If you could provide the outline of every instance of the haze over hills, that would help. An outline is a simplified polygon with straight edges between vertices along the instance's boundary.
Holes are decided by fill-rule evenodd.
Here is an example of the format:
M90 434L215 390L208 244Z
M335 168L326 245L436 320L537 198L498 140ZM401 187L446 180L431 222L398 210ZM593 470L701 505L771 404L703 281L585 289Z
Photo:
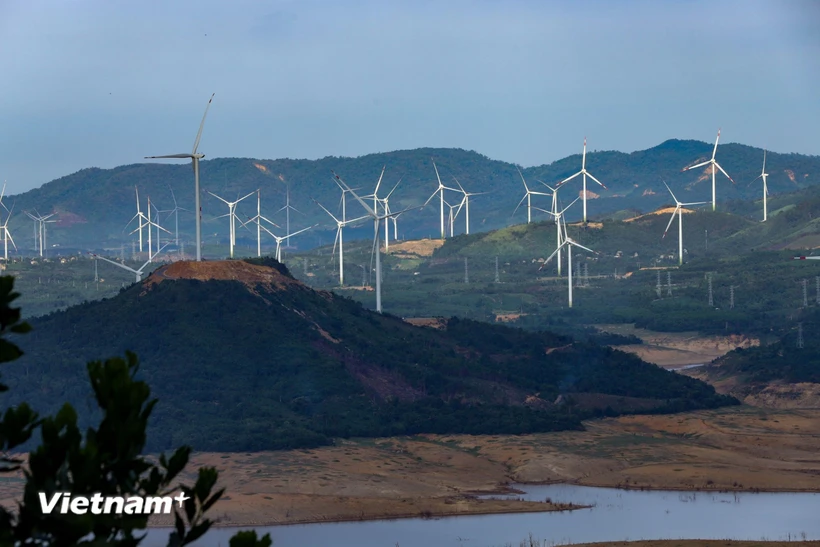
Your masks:
M363 194L371 194L383 166L388 166L379 195L384 195L401 179L401 183L391 198L391 210L421 205L437 187L432 162L436 161L444 184L453 186L454 175L469 192L493 192L471 200L472 232L485 231L525 221L527 211L519 210L514 218L509 217L525 191L514 165L465 150L423 148L347 158L328 157L318 160L218 158L201 162L202 199L205 242L227 242L226 220L208 221L227 212L225 205L205 192L211 191L230 200L261 188L263 214L280 224L284 233L285 212L273 213L285 205L285 187L290 184L291 202L301 213L291 212L291 230L319 223L314 232L293 242L307 248L333 237L332 220L310 201L313 197L335 212L341 195L330 174L332 169ZM148 195L161 210L173 208L169 187L174 189L180 207L193 210L193 178L189 163L173 164L135 164L109 169L88 168L48 183L39 188L6 199L19 211L56 212L57 223L49 225L49 243L85 247L117 246L129 240L122 228L135 212L134 186L139 188L143 206ZM586 164L589 171L608 186L606 191L589 179L589 215L597 218L624 209L647 212L671 201L660 179L665 179L684 202L710 199L710 172L706 168L681 173L681 169L711 156L713 143L672 139L647 150L630 153L588 151ZM738 184L734 185L718 173L718 204L722 210L731 201L760 199L761 189L747 184L760 173L763 151L743 144L720 144L716 158ZM769 190L773 195L809 187L820 183L820 156L768 153ZM552 185L581 169L581 153L545 165L521 169L532 189L539 185L536 178ZM433 235L438 233L438 208L435 203L422 210L409 212L399 219L399 233L404 239ZM31 220L16 213L9 224L25 248L30 246ZM566 204L581 190L581 178L571 181L560 194ZM193 224L191 213L180 213L182 237L192 238ZM256 213L252 197L238 206L240 216L246 218ZM572 208L567 218L578 219L581 207ZM239 231L239 239L251 240L250 232ZM543 198L542 207L548 207L549 198ZM171 228L172 220L164 220L164 226ZM463 231L463 219L456 227Z
M201 450L245 450L324 445L334 437L437 433L515 433L580 428L582 418L628 412L664 412L733 404L733 399L716 395L709 385L658 368L628 354L548 333L535 333L452 318L443 330L415 327L398 318L367 311L354 301L326 292L316 292L292 278L285 268L271 259L253 264L245 261L179 262L158 269L146 281L132 286L114 298L76 306L32 321L33 331L18 341L26 355L4 369L4 378L11 388L5 404L26 400L38 411L49 412L67 400L83 409L89 396L84 362L133 350L141 357L141 373L161 400L155 411L152 426L153 450L189 443Z

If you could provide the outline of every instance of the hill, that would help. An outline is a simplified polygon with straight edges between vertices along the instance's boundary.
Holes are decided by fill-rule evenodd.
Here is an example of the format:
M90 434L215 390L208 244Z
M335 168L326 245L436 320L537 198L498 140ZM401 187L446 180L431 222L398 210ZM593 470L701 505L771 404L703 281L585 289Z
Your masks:
M37 411L52 411L66 399L84 410L89 393L83 364L88 360L135 350L142 360L140 375L149 382L159 399L151 426L152 450L190 443L199 450L238 451L315 446L330 443L333 437L407 435L422 433L519 433L581 428L582 418L632 412L666 412L733 404L733 399L717 395L709 385L650 365L629 354L548 333L536 333L451 318L443 330L415 327L397 317L372 313L350 299L311 289L292 278L285 267L272 261L180 262L158 268L147 280L129 287L113 298L77 306L32 320L33 332L18 340L26 355L6 369L4 377L12 390L2 399L5 406L27 399Z
M455 176L469 192L492 192L471 200L472 232L485 231L524 221L527 212L519 210L515 218L510 217L524 190L515 165L460 149L422 148L361 156L357 158L326 157L320 160L221 158L201 162L205 244L225 246L228 232L227 221L215 219L226 212L223 203L205 192L210 191L229 199L262 189L263 213L281 226L285 219L284 211L273 213L285 205L286 186L290 187L292 205L300 212L291 212L291 230L319 223L315 231L292 242L306 248L334 239L335 225L310 199L315 199L335 211L341 194L329 174L334 169L352 186L361 188L363 193L371 193L383 166L388 166L380 193L386 194L401 179L401 183L390 200L393 211L423 204L437 186L431 161L436 160L443 183L453 186ZM139 187L144 208L147 196L164 211L173 208L169 187L174 191L180 207L193 211L192 176L189 164L140 164L107 169L91 168L57 179L28 192L6 199L16 203L16 211L36 209L42 213L55 211L57 222L48 226L50 243L64 247L115 246L132 241L122 227L135 214L134 187ZM626 209L648 212L670 201L661 179L667 180L682 201L700 201L710 198L710 173L693 170L682 174L680 169L712 154L710 142L672 140L646 150L630 153L589 151L587 168L610 189L604 190L591 181L589 189L596 196L589 202L589 214L600 217ZM739 184L719 179L718 197L722 211L727 203L760 198L760 187L747 185L759 172L763 150L738 144L723 144L717 153L720 163ZM768 153L769 189L775 195L817 185L820 180L820 156ZM401 216L398 230L403 240L438 234L438 210L434 205ZM548 164L521 170L533 188L537 178L551 185L578 171L581 161L580 153ZM28 249L34 242L27 237L31 225L25 215L15 214L9 226ZM184 212L179 214L182 237L190 243L193 232L192 214ZM251 198L239 205L239 215L246 218L256 213ZM561 195L566 200L579 193L581 182L571 181ZM239 230L240 245L250 245L253 234ZM212 256L223 256L227 249L211 249ZM577 220L580 208L573 208L569 218ZM161 216L166 227L172 224L166 213ZM462 217L455 228L460 232L464 230ZM548 208L548 201L535 203Z

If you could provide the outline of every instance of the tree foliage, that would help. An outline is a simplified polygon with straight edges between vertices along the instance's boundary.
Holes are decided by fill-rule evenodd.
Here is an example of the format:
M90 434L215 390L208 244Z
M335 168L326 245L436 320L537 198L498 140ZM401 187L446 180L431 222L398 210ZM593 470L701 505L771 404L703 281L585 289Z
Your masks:
M25 402L7 409L0 424L0 449L3 453L1 472L6 473L23 468L25 484L22 500L15 511L0 507L0 545L104 545L137 546L145 536L137 534L148 526L148 516L140 514L102 514L44 513L40 506L40 495L49 499L57 493L129 497L166 496L180 489L187 497L183 511L174 506L175 525L167 544L174 547L188 544L203 536L214 523L204 515L219 499L225 490L215 488L218 476L215 467L201 467L194 485L177 485L175 481L188 462L191 450L188 446L179 447L169 458L162 453L156 462L141 455L145 446L148 422L157 400L150 398L151 392L147 384L134 378L140 365L135 354L127 351L125 359L118 357L87 363L87 372L102 419L97 427L90 427L83 433L78 425L77 411L67 402L52 416L39 417ZM29 324L20 321L20 309L10 305L19 295L13 291L13 277L3 275L0 279L0 362L11 362L23 356L19 347L5 338L6 333L24 334L30 330ZM239 534L230 543L236 547L270 547L270 536L258 540L255 532ZM9 453L30 439L39 429L42 442L29 453L27 462Z

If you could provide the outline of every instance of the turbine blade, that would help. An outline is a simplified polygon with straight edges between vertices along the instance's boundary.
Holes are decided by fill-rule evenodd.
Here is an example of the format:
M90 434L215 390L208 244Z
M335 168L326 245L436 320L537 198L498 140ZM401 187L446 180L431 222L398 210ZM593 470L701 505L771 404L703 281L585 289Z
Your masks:
M712 164L711 160L709 160L687 167L685 167L682 171L682 172L710 164L711 162Z
M582 172L584 171L580 171L560 182L556 185L556 189L560 188L563 185L578 176L584 173Z
M149 156L143 158L146 159L189 159L193 158L193 154L173 154L171 155Z
M591 174L587 172L587 176L604 188L608 190L608 188Z
M719 128L712 156L712 160L714 160L716 153L717 148L720 136L720 128Z
M200 141L206 117L213 98L215 94L214 92L208 102L197 134L193 148L192 155L197 153L197 151Z
M675 209L672 214L668 224L666 228L662 237L663 240L666 237L667 233L673 222L677 213L681 206L680 207L680 203Z
M672 193L671 189L665 181L665 180L662 179L662 181L667 188L669 192L672 196L676 203L677 204L679 205L680 203L677 199L673 192Z
M716 161L714 164L733 184L735 184L735 182Z
M340 222L332 213L317 201L315 199L311 199L330 216L337 222L337 224Z
M374 217L378 214L371 208L342 180L335 172L331 171L333 175L343 186L348 192L352 194L357 201L361 204L370 215Z

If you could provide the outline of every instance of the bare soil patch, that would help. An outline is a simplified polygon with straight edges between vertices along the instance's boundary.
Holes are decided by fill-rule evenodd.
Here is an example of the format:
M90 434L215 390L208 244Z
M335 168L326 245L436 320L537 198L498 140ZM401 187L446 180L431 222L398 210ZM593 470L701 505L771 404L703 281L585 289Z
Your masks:
M444 240L440 239L422 239L420 240L405 241L397 243L391 243L387 252L390 254L405 255L414 255L420 257L428 257L432 255L434 251L444 244Z

